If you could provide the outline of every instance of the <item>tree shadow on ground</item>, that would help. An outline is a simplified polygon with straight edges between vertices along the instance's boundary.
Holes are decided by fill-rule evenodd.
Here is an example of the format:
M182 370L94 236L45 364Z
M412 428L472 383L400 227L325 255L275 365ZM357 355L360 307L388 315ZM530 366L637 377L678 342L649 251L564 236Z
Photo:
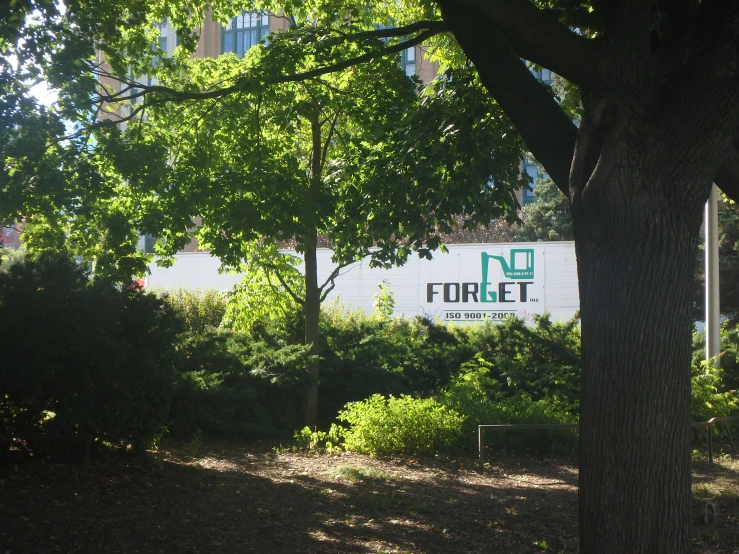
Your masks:
M692 511L695 552L722 552L733 553L739 550L739 470L739 464L728 457L723 457L712 464L705 460L693 461ZM713 524L706 524L706 506L710 502L717 511L717 521Z
M446 553L577 552L576 494L572 470L555 466L495 467L479 472L470 464L433 464L381 461L358 455L318 456L268 453L220 446L189 460L170 450L147 456L114 458L94 464L89 477L82 479L71 464L23 463L0 487L0 552L183 553L190 552L257 553L351 553L355 552Z
M400 459L380 460L355 454L317 455L272 452L226 443L212 445L193 456L185 456L187 445L177 445L150 454L100 457L85 479L76 464L33 461L18 462L0 478L0 552L23 553L325 553L495 553L577 552L577 469L569 460L540 460L533 457L496 456L495 463L480 470L472 459ZM694 464L695 553L734 553L731 531L739 505L737 466ZM710 528L700 521L700 510L707 500L717 500L722 518L719 526Z

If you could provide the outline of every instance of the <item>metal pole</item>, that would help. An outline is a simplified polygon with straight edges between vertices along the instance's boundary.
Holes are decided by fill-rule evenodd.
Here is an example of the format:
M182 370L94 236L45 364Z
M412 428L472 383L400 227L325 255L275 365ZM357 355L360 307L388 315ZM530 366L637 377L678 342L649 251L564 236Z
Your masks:
M705 210L705 323L706 345L706 361L716 357L714 362L718 367L719 363L718 355L720 352L720 306L719 283L718 244L718 197L717 188L714 183Z
M484 466L484 442L483 427L478 425L478 439L479 459L479 463L481 470Z

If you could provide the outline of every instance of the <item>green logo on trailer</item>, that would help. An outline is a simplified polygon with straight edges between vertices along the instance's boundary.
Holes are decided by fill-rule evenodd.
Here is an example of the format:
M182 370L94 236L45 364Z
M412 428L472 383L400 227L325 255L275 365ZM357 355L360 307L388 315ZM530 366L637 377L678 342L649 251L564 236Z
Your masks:
M481 253L482 276L482 280L480 288L482 302L495 302L499 301L499 291L488 291L488 286L492 284L488 280L489 267L491 262L495 261L499 262L504 274L507 279L524 279L529 280L534 278L534 249L511 249L508 261L502 256L485 253ZM525 294L522 289L522 297ZM507 301L501 298L500 301Z

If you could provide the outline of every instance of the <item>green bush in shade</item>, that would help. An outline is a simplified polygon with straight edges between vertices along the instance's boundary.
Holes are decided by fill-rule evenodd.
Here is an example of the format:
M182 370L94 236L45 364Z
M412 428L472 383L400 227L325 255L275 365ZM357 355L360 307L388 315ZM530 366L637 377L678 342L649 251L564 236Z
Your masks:
M461 363L470 358L475 353L464 339L465 335L463 330L436 324L424 319L381 318L357 312L343 313L339 308L325 310L322 319L322 373L319 392L319 422L326 427L334 418L338 410L348 402L362 400L374 394L392 395L409 394L427 397L440 387L448 384L451 377Z
M188 439L198 428L207 436L232 437L246 439L259 439L289 436L298 423L300 399L309 379L307 370L308 348L300 344L271 344L255 339L248 334L215 330L211 330L201 333L187 333L180 337L177 365L180 378L172 400L169 428L173 435Z
M495 378L494 366L479 355L475 360L463 364L449 387L440 391L437 397L439 402L459 413L463 417L464 422L459 439L459 449L467 451L476 449L478 424L577 424L577 416L569 411L569 402L564 402L554 395L534 400L528 392L518 392L512 396L503 393L500 381ZM485 440L488 445L514 451L541 452L571 452L577 448L577 432L573 429L511 430L487 431Z
M63 449L85 438L95 438L114 444L131 444L138 447L148 446L165 432L171 398L176 382L174 363L176 342L183 324L159 298L101 280L91 280L86 270L64 253L44 253L37 257L27 256L24 262L13 264L0 273L0 334L3 338L3 362L0 366L0 423L14 434L26 435L52 449Z
M739 390L739 327L733 326L733 322L727 321L721 325L720 332L720 339L721 351L719 362L721 369L721 382L718 388L721 391ZM701 365L705 358L705 333L697 331L693 333L693 363L694 371L701 371Z

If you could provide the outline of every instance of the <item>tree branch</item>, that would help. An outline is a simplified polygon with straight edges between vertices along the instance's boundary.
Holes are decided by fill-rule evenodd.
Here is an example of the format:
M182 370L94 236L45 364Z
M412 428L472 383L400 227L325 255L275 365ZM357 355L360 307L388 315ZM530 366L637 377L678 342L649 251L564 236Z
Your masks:
M628 125L631 114L630 108L623 106L619 106L615 120L612 126L607 132L602 145L599 159L588 181L585 185L582 192L582 200L587 202L587 198L593 194L593 190L600 188L604 182L608 180L614 166L616 157L615 146Z
M327 134L322 153L320 163L321 173L323 172L323 168L327 157L329 147L333 138L339 116L339 111L337 110L334 115L331 125Z
M445 21L426 20L422 20L405 26L385 28L376 30L356 33L341 33L347 40L354 40L366 38L390 38L410 35L417 32L438 29L438 32L443 32L447 30Z
M557 103L551 92L534 77L524 63L498 30L490 25L452 10L443 14L450 28L466 54L474 64L483 84L514 124L538 162L542 164L555 183L565 195L569 195L569 178L577 132L576 127Z
M335 279L339 276L340 270L350 264L341 264L335 268L327 279L319 288L320 291L322 291L320 298L321 303L325 300L327 296L335 287ZM330 285L328 289L324 290L324 289L330 282Z
M271 270L275 276L288 294L301 306L305 304L304 299L298 297L291 287L287 283L282 276L279 271L274 265L270 264L265 264L265 268Z
M203 92L182 91L160 85L142 85L137 83L135 87L129 86L126 90L138 87L142 91L125 96L121 92L110 94L99 93L96 102L102 102L113 103L132 100L154 93L163 95L159 102L178 102L190 100L200 100L220 97L250 89L255 89L265 85L305 81L347 69L356 65L369 62L378 57L401 52L408 48L422 43L439 33L446 31L446 26L441 22L428 22L423 25L426 30L410 39L356 56L331 65L299 73L273 76L261 79L252 77L248 74L238 77L233 85L226 87ZM363 33L349 34L344 37L347 41L363 36L369 33L374 34L379 33L389 36L395 36L397 32L406 28L398 28ZM110 76L124 83L128 84L126 80L116 76ZM404 31L401 35L409 34Z
M603 96L598 96L593 101L593 105L585 107L585 111L579 127L569 178L569 198L573 204L577 202L584 188L583 181L584 168L589 150L593 132L597 130L600 124L601 118L608 101L607 97Z
M442 6L445 22L454 13L468 21L487 24L500 31L517 50L518 55L543 66L566 78L570 81L584 87L589 86L588 60L593 49L593 41L579 36L557 21L555 17L535 7L534 3L524 0L461 0L453 2L449 0L436 0Z
M717 185L732 201L739 202L739 144L736 144L730 151L724 163L719 169L713 180Z

